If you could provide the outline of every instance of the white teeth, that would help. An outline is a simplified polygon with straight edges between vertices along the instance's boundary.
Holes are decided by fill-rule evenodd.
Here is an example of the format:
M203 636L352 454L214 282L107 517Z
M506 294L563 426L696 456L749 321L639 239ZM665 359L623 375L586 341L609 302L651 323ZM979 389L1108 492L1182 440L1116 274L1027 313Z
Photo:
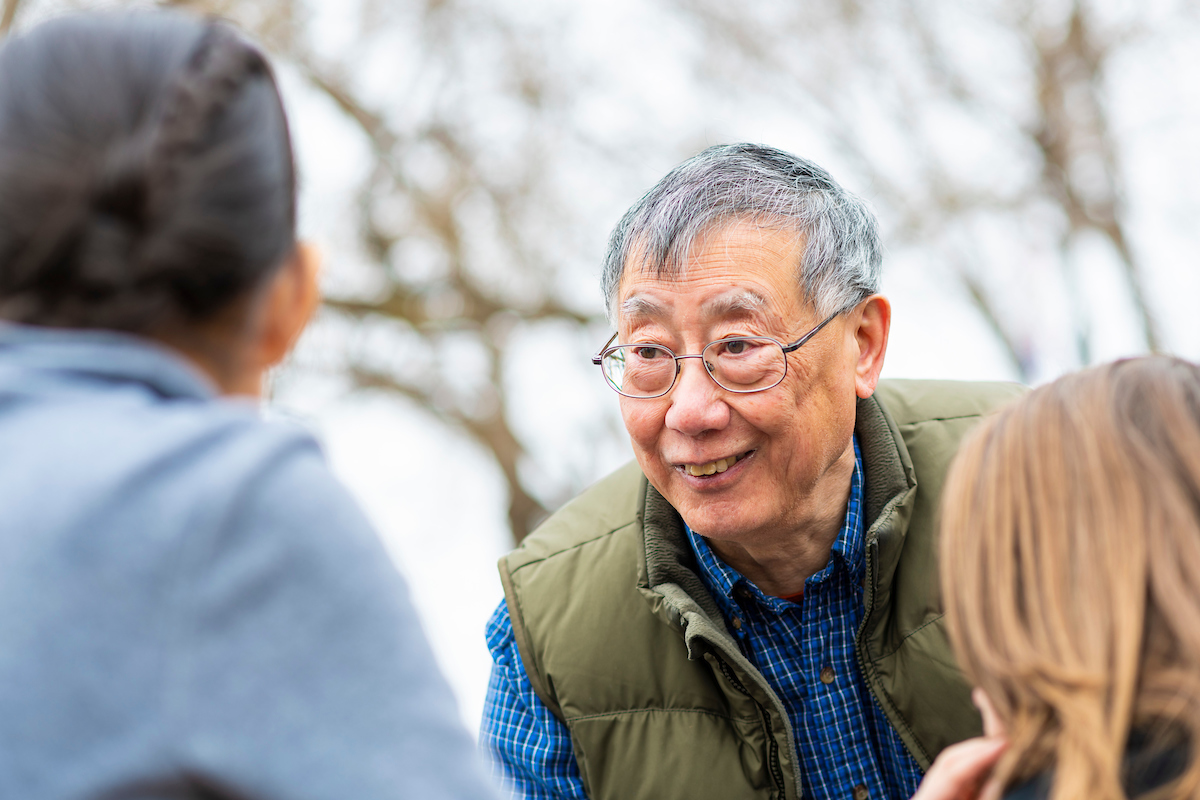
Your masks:
M685 465L684 469L687 474L694 476L707 476L724 472L737 462L738 456L731 456L730 457L701 465Z

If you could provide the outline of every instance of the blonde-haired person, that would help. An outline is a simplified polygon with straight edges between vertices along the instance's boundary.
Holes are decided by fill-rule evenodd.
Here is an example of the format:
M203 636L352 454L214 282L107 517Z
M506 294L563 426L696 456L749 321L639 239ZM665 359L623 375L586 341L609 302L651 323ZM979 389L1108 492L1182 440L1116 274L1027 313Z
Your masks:
M958 798L983 797L1115 800L1145 796L1173 800L1200 797L1200 367L1176 358L1152 357L1122 361L1070 375L1034 391L981 426L964 445L950 473L943 497L941 577L950 635L962 667L973 682L992 737L951 747L931 770L918 796L923 800ZM991 778L981 780L998 755Z

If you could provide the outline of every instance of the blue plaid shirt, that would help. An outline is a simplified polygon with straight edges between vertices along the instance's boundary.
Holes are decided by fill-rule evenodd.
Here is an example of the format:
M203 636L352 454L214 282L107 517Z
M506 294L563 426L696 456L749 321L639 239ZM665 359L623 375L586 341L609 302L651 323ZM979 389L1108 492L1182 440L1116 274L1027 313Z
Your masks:
M688 537L698 559L700 575L728 622L741 621L731 628L744 654L779 695L794 729L805 797L818 800L857 797L904 799L915 793L922 773L868 690L857 664L853 641L862 618L862 585L865 567L865 534L862 518L863 474L858 442L854 439L855 465L845 520L825 568L807 580L802 600L795 602L766 595L714 554L705 539L688 530ZM567 728L536 696L521 663L506 605L502 602L487 626L487 641L494 660L481 731L481 742L492 758L497 776L509 784L518 798L586 800Z

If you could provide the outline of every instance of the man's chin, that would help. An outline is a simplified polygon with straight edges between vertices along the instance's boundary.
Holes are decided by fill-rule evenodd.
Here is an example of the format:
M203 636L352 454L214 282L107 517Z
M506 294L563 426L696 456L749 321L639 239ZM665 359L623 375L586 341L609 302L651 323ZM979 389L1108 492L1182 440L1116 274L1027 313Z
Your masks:
M737 542L746 538L748 531L753 530L753 526L747 521L741 519L735 514L716 508L697 509L693 507L683 510L676 506L689 529L707 539L722 541Z
M694 487L695 478L683 475L673 468L649 473L643 465L643 470L651 484L681 516L690 529L709 539L737 541L756 527L754 520L745 519L745 512L749 499L741 495L734 498L716 488L710 491L698 490Z

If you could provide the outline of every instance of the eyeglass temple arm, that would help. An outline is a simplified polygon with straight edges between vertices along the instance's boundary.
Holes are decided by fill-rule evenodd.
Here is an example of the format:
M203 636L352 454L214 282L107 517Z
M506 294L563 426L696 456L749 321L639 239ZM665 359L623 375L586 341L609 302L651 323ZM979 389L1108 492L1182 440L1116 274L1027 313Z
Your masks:
M784 354L794 352L814 336L834 319L843 312L840 310L828 317L818 325L795 342L789 345L782 347Z
M601 348L599 353L592 357L591 362L595 365L601 365L602 363L604 351L609 348L616 339L618 334L614 333Z
M781 347L784 353L791 353L798 349L827 325L834 319L842 313L841 309L828 317L817 326L795 342L789 345ZM609 348L616 339L618 334L614 333L601 348L600 352L593 356L591 359L592 364L598 366L602 364L603 356L604 351ZM676 367L678 372L679 365L677 361Z

